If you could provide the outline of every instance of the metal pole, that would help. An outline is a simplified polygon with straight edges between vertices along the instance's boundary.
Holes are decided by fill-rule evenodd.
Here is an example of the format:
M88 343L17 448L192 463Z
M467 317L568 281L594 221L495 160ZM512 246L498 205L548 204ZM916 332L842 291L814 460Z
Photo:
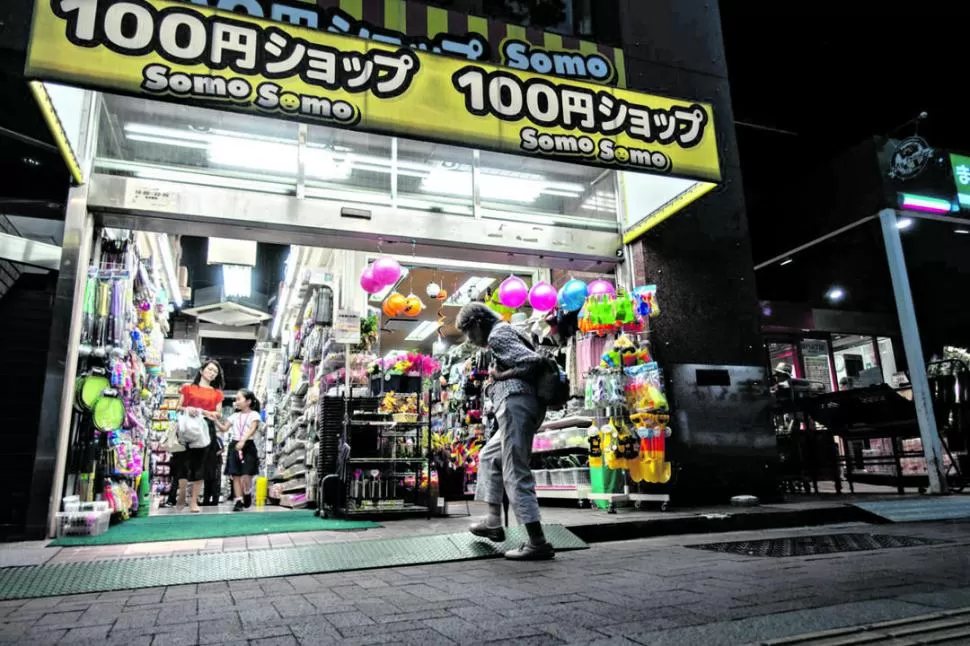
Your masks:
M50 342L47 358L47 368L30 495L26 522L28 536L36 540L54 531L55 514L59 509L64 483L72 416L72 406L78 361L78 346L80 342L83 299L75 297L83 292L93 239L93 221L87 210L87 185L70 190L65 217L63 247L54 300Z
M947 494L946 479L940 437L937 429L914 307L909 279L895 213L891 208L880 211L879 216L904 347L909 369L911 386L927 469L930 494Z

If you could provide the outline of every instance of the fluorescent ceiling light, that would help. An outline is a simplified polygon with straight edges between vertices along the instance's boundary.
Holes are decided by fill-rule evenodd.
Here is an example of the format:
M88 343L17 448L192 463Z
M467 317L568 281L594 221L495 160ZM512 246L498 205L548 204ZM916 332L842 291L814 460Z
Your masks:
M407 341L423 341L433 334L440 328L441 324L436 321L424 321L419 323L405 339Z
M260 370L263 359L263 354L254 352L251 362L248 384L248 388L251 392L255 390L257 377Z
M184 140L180 140L167 137L158 136L143 134L128 134L127 138L133 141L163 145L168 145L187 148L202 149L208 149L208 144L203 142Z
M836 286L831 287L825 296L828 300L834 303L842 301L845 297L845 292L843 288Z
M496 278L473 276L468 279L445 301L444 305L449 306L463 306L496 282Z
M901 193L902 201L902 207L905 209L935 213L947 213L951 211L951 203L947 200L911 194Z
M372 294L368 299L373 302L382 303L387 296L408 276L409 272L408 268L401 266L401 276L396 282L385 287L378 292Z
M283 287L281 288L278 302L271 331L271 337L274 339L278 338L289 302L291 294L294 289L293 283L296 275L297 267L299 260L299 249L295 246L291 246L290 251L285 264L285 274Z
M585 189L581 184L550 182L540 175L521 174L489 169L481 169L478 178L479 193L483 197L500 201L527 203L534 202L541 194L547 194L578 198ZM472 196L474 190L473 183L473 174L470 167L466 170L445 168L439 165L433 169L422 182L421 190L428 193L443 195Z
M910 228L914 224L913 219L909 218L901 218L897 220L896 225L897 229L901 230L905 230Z
M222 268L224 293L226 297L234 297L249 298L252 294L252 267L241 265L231 265L223 264Z
M785 266L792 263L793 261L793 259L791 258L787 258L780 263L780 266Z
M970 229L955 229L954 233L965 235L970 234Z
M159 232L156 239L166 280L169 300L177 307L181 307L183 303L181 292L175 270L171 245L167 235Z

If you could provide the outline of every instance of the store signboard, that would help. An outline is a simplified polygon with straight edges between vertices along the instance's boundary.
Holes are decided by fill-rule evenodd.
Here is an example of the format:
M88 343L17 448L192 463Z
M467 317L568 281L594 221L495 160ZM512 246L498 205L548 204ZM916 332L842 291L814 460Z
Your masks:
M339 344L344 344L355 345L361 342L360 323L360 317L356 312L349 310L338 310L334 321L333 334L334 341Z
M167 0L38 0L35 9L26 72L30 78L47 79L139 96L465 146L623 170L719 181L720 173L711 106L455 59L425 52L276 23Z
M961 209L970 209L970 156L955 154L950 154L950 159L953 177Z
M516 69L611 85L626 87L624 56L620 49L536 29L530 29L460 12L403 0L262 0L182 0L196 5L368 40L398 47L402 46L476 62L489 62Z

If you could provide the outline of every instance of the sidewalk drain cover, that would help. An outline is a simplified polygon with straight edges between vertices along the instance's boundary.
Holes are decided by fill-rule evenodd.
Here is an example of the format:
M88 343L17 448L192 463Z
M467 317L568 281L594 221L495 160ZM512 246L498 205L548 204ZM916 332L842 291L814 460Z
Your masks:
M685 546L689 548L732 554L761 557L786 557L820 555L847 552L869 551L883 549L924 546L938 544L944 541L915 537L851 533L841 534L818 535L747 541L725 542Z

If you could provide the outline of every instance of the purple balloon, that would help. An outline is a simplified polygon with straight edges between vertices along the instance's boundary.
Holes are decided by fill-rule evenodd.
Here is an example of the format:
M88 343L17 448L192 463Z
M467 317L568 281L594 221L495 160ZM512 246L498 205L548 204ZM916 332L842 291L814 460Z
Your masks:
M396 283L400 278L402 271L400 264L392 258L385 256L381 256L372 263L373 271L373 277L379 282L382 287Z
M558 295L556 290L553 285L545 281L540 281L533 285L529 293L529 301L532 308L537 311L542 312L550 311L556 307L558 299Z
M374 266L371 264L366 266L360 275L360 286L367 294L373 294L381 290L384 286L378 281L374 275Z
M604 295L609 296L615 296L616 292L613 284L605 280L599 279L590 283L588 287L590 296L600 296Z
M528 297L529 291L527 284L520 278L516 276L510 276L501 283L498 290L499 301L503 306L514 309L523 305L526 301Z

